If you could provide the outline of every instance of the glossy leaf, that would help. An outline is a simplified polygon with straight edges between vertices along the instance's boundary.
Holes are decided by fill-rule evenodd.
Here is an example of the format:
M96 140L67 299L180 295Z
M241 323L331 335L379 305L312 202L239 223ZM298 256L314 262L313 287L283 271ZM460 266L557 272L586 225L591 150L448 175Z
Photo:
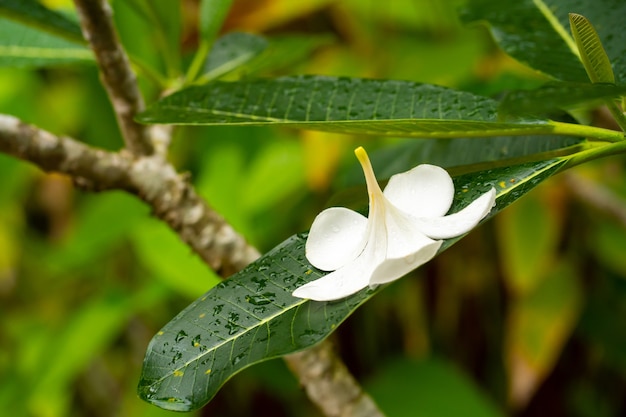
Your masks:
M203 86L191 87L173 94L156 103L138 117L144 123L200 124L207 125L261 125L268 124L345 133L439 138L501 134L550 133L555 126L548 121L537 119L514 122L497 122L497 102L488 98L432 85L404 81L325 77L319 76L298 76L233 83L217 82Z
M551 83L534 90L521 90L509 92L502 101L499 108L501 116L508 114L525 115L540 115L559 109L571 109L581 105L600 104L608 99L614 99L626 93L626 86L618 86L611 84L569 83Z
M75 43L9 20L0 18L0 66L22 67L27 66L45 66L76 63L88 63L93 62L93 56L91 51L81 44Z
M219 284L193 303L163 328L153 339L148 348L138 392L142 398L163 408L181 411L196 409L210 400L225 381L239 371L252 364L309 347L324 339L359 306L381 289L365 289L354 295L335 302L315 302L292 297L291 293L295 288L324 274L310 265L304 256L305 235L297 235L290 238L239 273ZM496 206L492 211L493 215L557 171L566 162L560 158L546 161L479 172L455 178L456 196L452 211L457 211L492 186L498 190ZM443 248L450 246L460 237L444 242Z
M220 77L240 67L254 58L264 51L267 47L268 43L263 37L247 33L237 32L232 32L221 37L215 42L205 64L204 73L200 78L200 82L206 82Z
M574 13L570 13L569 17L572 34L577 45L582 61L590 80L594 83L615 83L615 78L610 61L603 47L600 39L595 29L588 19L581 15Z
M82 43L84 41L80 27L77 22L71 20L59 13L53 11L42 5L39 1L33 0L3 0L0 4L0 15L17 20L25 24L62 37L72 41Z
M574 12L584 16L597 28L599 37L613 66L618 84L626 82L626 35L622 29L623 16L626 15L626 2L618 0L545 0L541 1L523 0L512 2L504 2L497 0L470 0L461 15L466 22L475 21L488 21L495 39L504 51L516 59L550 76L564 81L579 82L587 82L587 76L579 57L575 41L569 32L569 21L568 14Z

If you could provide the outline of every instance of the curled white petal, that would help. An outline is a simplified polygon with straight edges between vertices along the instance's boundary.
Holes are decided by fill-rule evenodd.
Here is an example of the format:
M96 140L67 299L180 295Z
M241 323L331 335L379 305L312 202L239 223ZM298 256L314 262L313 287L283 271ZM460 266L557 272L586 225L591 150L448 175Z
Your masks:
M434 165L422 164L408 171L391 177L384 191L385 197L397 208L416 217L439 217L445 215L451 206L454 194L454 186L451 177L444 169Z
M301 298L306 298L317 301L330 301L340 299L356 293L369 285L372 273L375 269L384 259L386 254L387 242L384 233L384 224L380 223L370 223L368 226L367 243L360 255L351 262L319 279L308 283L298 288L293 292L293 296ZM381 238L376 239L377 236Z
M434 239L445 239L459 236L470 231L473 228L489 213L495 202L496 191L494 188L483 194L459 212L442 217L424 218L415 219L417 226L424 234Z
M370 285L377 285L391 282L402 277L411 271L431 260L437 253L443 242L442 240L434 241L429 239L429 242L426 242L415 251L401 258L387 258L375 268L370 279Z
M343 207L334 207L322 211L315 219L311 227L305 248L306 256L310 263L317 268L326 271L332 271L338 269L353 260L362 252L366 242L365 236L367 227L367 218L356 212Z
M292 295L296 297L309 299L317 301L330 301L343 298L353 294L368 286L370 272L375 266L373 263L367 262L367 258L361 257L353 262L335 271L328 274L323 277L308 283L294 290Z

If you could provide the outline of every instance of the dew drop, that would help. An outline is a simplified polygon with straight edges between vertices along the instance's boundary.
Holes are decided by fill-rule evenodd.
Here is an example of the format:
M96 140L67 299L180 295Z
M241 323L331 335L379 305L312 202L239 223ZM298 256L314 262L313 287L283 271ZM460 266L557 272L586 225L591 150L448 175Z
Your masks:
M238 355L233 358L232 363L233 365L237 365L245 356L245 354L241 353L243 354Z
M268 304L274 301L275 293L268 292L264 292L266 293L250 295L246 296L246 301L249 303L257 306L264 305Z
M187 337L188 335L184 330L180 330L176 336L174 341L178 343Z
M172 359L171 364L174 364L181 359L183 355L182 352L176 352Z

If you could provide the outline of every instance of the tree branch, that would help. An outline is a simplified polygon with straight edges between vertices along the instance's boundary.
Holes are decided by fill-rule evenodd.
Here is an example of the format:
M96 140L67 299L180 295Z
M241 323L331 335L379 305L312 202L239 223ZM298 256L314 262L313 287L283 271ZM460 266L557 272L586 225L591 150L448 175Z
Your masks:
M197 195L193 187L184 176L178 175L172 166L158 155L137 158L125 151L117 153L93 148L68 137L58 136L25 123L12 116L0 115L0 152L31 162L45 171L59 172L71 176L78 185L91 190L124 190L140 197L153 208L155 214L178 232L181 237L206 263L224 277L242 269L259 257L259 253L252 247ZM286 356L286 361L305 389L312 402L328 417L383 417L374 402L362 389L333 350L330 342L325 341L311 349Z
M135 122L134 116L144 109L144 103L137 84L135 75L130 66L128 58L119 41L111 17L112 13L107 0L74 0L80 18L83 35L90 45L93 51L100 70L101 79L111 101L124 139L128 150L136 155L148 156L154 154L154 146L151 140L147 127Z
M385 417L383 415L369 395L363 391L361 387L334 351L331 342L325 341L315 346L302 352L284 356L291 371L298 376L300 383L304 386L308 396L327 417Z
M241 269L260 256L236 231L199 196L185 177L177 174L173 167L158 155L137 158L125 151L115 153L93 148L71 138L59 136L24 123L11 116L0 115L0 151L34 163L44 170L63 173L72 177L79 186L95 190L124 190L138 196L151 206L155 214L169 225L210 267L223 276L227 276Z

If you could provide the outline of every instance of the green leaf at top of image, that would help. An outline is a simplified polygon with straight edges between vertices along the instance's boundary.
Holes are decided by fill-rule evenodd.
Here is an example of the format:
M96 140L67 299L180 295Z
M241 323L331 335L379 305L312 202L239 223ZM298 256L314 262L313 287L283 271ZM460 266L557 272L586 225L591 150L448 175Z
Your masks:
M626 92L626 86L618 86L607 83L578 83L556 82L547 84L539 88L531 90L519 90L508 92L502 100L498 109L500 117L508 115L532 115L539 116L548 112L561 109L572 109L584 105L601 105L608 99L617 99Z
M0 16L4 16L16 20L44 31L49 32L74 42L84 43L84 41L80 27L77 22L69 19L63 15L47 8L38 1L34 0L4 0L0 2Z
M199 29L203 39L211 41L218 33L221 28L231 6L233 0L201 0L199 15Z
M218 78L240 67L262 53L266 48L268 44L267 40L263 37L248 33L240 32L232 32L217 39L212 48L205 64L204 71L198 82L201 83Z
M464 136L504 135L541 133L548 134L554 130L556 124L546 119L526 119L513 122L498 122L497 117L497 101L469 93L432 85L405 81L316 76L305 75L265 80L258 80L238 82L214 82L206 85L187 88L162 99L138 116L138 120L145 123L162 123L208 125L275 125L343 133L434 138L446 138Z
M462 11L462 17L465 22L478 21L487 21L496 41L505 52L514 58L549 76L560 80L574 82L584 82L588 80L586 72L580 59L576 43L569 31L569 12L584 15L596 27L601 42L612 64L617 84L626 83L626 34L622 29L623 17L626 13L626 2L619 0L525 0L506 2L498 0L470 0Z
M306 234L291 237L240 272L220 283L180 313L153 338L147 350L138 391L142 398L162 408L183 411L197 409L210 400L224 383L236 373L253 364L312 346L325 338L354 311L381 289L365 289L354 295L334 302L317 302L295 298L291 294L294 289L325 274L310 265L305 256L304 250ZM495 187L497 191L496 205L491 214L495 214L560 169L566 161L561 158L527 164L489 170L454 178L456 193L452 211L457 211L491 187ZM448 247L461 237L445 241L443 247Z
M571 30L579 51L581 58L590 80L594 83L615 83L615 78L610 61L603 47L600 39L595 29L588 19L581 15L574 13L569 14Z
M92 51L85 46L53 35L0 17L0 66L21 67L38 67L77 63L81 64L94 62Z

